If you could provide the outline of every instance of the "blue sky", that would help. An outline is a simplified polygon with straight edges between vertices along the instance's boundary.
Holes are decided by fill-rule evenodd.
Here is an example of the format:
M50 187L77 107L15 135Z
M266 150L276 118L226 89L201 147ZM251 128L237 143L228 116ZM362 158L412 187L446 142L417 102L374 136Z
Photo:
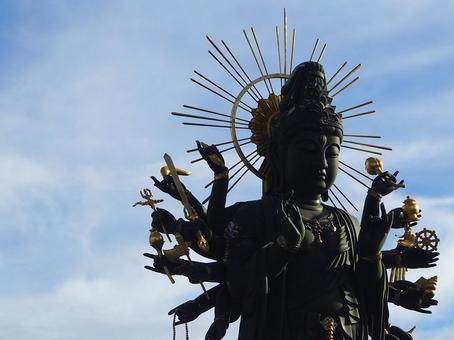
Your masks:
M408 187L386 200L388 209L399 206L407 194L415 196L425 213L420 226L437 229L442 240L440 265L429 272L415 271L410 277L439 275L439 304L431 317L397 309L392 309L392 322L409 329L416 323L415 338L447 339L453 336L454 294L451 289L454 279L449 261L454 256L452 226L454 219L454 181L450 175L454 165L454 141L452 104L454 99L454 50L452 14L454 3L433 1L382 1L378 3L355 1L225 1L221 2L203 1L0 1L0 185L0 270L0 339L168 339L171 335L169 309L199 293L199 289L180 278L175 286L143 269L146 260L140 255L147 249L149 213L145 208L131 208L141 187L150 186L149 175L158 175L164 151L170 153L178 164L195 172L185 182L199 198L207 196L203 186L212 177L204 164L190 165L191 156L184 153L198 138L213 143L229 137L223 132L181 126L169 113L180 110L182 104L198 105L228 112L229 106L204 92L189 81L195 68L237 94L240 90L209 57L206 33L218 40L225 39L251 71L254 67L241 30L254 25L269 64L276 70L274 27L281 24L283 7L287 8L290 27L297 30L296 61L306 61L317 36L328 45L323 64L330 75L346 59L350 64L363 63L359 83L335 100L340 109L373 98L377 115L347 123L349 131L384 135L383 144L394 146L394 151L382 157L388 170L399 169ZM257 198L260 190L259 181L247 175L242 185L229 196L229 202ZM190 325L191 338L202 338L212 316L208 314ZM339 181L358 203L364 198L365 190L339 175ZM343 158L360 168L365 156L343 150ZM180 207L168 197L163 206L181 215ZM225 339L235 340L235 325ZM388 248L396 242L391 236Z

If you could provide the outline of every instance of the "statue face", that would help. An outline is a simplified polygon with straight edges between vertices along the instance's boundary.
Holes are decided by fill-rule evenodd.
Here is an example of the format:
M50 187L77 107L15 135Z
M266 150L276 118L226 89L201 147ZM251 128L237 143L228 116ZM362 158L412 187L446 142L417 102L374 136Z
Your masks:
M285 181L287 188L294 190L296 195L303 197L314 197L320 195L329 189L334 182L337 174L340 148L340 138L337 136L326 134L322 132L305 131L296 135L291 139L286 151L285 164Z

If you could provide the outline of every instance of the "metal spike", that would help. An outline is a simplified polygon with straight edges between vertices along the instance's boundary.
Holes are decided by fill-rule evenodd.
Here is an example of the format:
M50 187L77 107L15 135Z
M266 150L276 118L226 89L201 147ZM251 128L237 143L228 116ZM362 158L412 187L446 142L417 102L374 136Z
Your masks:
M347 140L344 140L343 142L352 144L364 146L380 149L390 151L392 151L392 148L384 146L382 146L371 144L364 143L351 141Z
M258 67L261 75L264 76L264 74L261 67L254 50L251 44L248 36L245 30L243 30L243 33L246 39L249 46L250 50L253 55L254 59L255 60ZM264 82L265 85L267 89L269 95L270 94L271 94L270 88L268 86L267 82Z
M187 122L182 122L183 125L195 126L206 127L226 128L229 128L230 130L231 126L230 125L224 126L225 125L221 125L203 124ZM244 129L249 130L249 128L245 127L236 127L236 129Z
M254 29L251 26L251 31L253 35L254 40L259 53L260 58L262 62L263 67L266 75L268 76L269 74L265 63L261 49ZM274 93L274 90L270 79L268 79L268 80L272 93Z
M342 116L342 120L343 120L356 117L372 114L376 112L375 110L370 110L372 111L368 111L360 113L347 116L343 117Z
M382 155L382 153L378 152L365 149L359 148L343 145L341 146L344 148L350 149L354 150L368 153L379 155Z
M319 42L319 38L317 38L311 54L309 61L312 61L313 56L317 48Z
M359 80L359 77L357 77L354 79L331 96L333 98L338 94L340 93L349 87L353 84L358 80Z
M195 75L196 74L211 84L225 93L235 100L237 98L233 94L223 88L196 70L194 70ZM253 108L246 103L240 100L240 103L247 107L251 110L253 110Z
M222 98L233 104L234 104L234 101L228 98L216 91L201 83L193 78L190 78L190 80L202 87L213 93ZM251 109L248 109L241 105L237 106L249 113L251 112Z
M355 177L345 170L343 168L339 167L339 170L343 171L342 172L346 174L353 179L364 186L369 189L369 186L368 186L364 183Z
M294 52L296 41L296 29L293 29L292 35L292 39L291 56L290 63L289 74L291 73L293 68Z
M375 135L369 135L353 134L345 134L342 136L346 137L350 137L363 138L381 138L381 136Z
M329 80L326 84L325 88L326 87L327 87L330 83L339 73L346 65L348 63L345 61L334 74Z
M207 35L206 37L209 42L217 51L228 64L231 68L240 78L243 82L244 84L241 86L243 87L248 84L247 82L236 69L232 64L230 61L218 47L211 38ZM249 92L249 94L253 99L254 101L258 102L257 98L253 97Z
M339 81L329 90L327 91L330 92L334 90L334 89L344 81L347 79L361 67L361 64L359 64L356 66Z
M317 60L317 62L318 64L321 60L323 56L327 46L327 44L325 43L321 51Z
M329 191L335 198L338 203L342 206L343 210L347 211L348 213L348 211L341 201L339 199L332 189L329 189Z
M245 76L248 80L250 82L252 82L251 78L249 76L239 62L231 50L228 46L224 41L225 40L221 40L221 42L234 60ZM254 84L251 89L251 90L253 93L261 99L263 99L263 97L257 88L256 88ZM254 92L252 89L253 89L257 92Z
M227 193L231 191L239 181L243 178L246 173L250 171L248 167L239 178L228 188ZM253 163L251 163L252 166L256 164L262 157L261 155L260 157L256 159Z
M232 122L229 120L220 119L208 117L194 115L176 112L171 112L171 115L182 117L198 119L213 121L228 123ZM236 122L236 124L241 125L248 126L248 124L240 122Z
M288 30L287 21L286 9L284 7L284 74L287 74L287 34Z
M219 113L211 110L200 108L188 105L183 105L184 108L186 108L202 112L210 113L211 114L229 118L231 118L231 116L226 114ZM236 117L236 120L242 121L248 123L249 123L249 120L244 119Z
M368 176L362 172L341 161L339 161L339 163L346 167L364 177L371 181L374 179Z
M277 46L278 57L279 73L282 73L281 53L280 52L280 39L279 30L279 26L276 26L275 28L276 32L276 36ZM283 85L283 80L281 77L280 82L282 88Z
M340 114L353 110L357 108L363 107L364 106L369 105L373 103L373 101L367 101L367 102L351 107L338 112L336 113Z
M359 210L356 207L346 195L333 183L333 185L339 192L348 202L357 212Z

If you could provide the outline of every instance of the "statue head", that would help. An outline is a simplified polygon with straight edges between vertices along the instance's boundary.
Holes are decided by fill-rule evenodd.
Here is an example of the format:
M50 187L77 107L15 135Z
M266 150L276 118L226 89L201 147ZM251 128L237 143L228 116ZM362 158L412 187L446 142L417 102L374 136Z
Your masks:
M272 178L271 190L275 193L284 192L292 189L298 195L305 197L313 197L322 195L326 193L335 180L338 167L338 158L343 135L341 115L335 113L335 107L331 105L332 99L328 95L323 67L315 62L304 62L295 67L282 89L282 96L280 113L272 124L270 143L270 159Z

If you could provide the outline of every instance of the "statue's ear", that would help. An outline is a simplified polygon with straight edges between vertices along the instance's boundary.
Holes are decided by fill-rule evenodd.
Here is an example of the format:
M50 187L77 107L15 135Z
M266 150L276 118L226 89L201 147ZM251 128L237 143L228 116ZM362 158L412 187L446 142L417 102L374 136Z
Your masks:
M324 191L326 192L322 193L321 197L323 202L327 202L329 197L328 196L328 191Z

